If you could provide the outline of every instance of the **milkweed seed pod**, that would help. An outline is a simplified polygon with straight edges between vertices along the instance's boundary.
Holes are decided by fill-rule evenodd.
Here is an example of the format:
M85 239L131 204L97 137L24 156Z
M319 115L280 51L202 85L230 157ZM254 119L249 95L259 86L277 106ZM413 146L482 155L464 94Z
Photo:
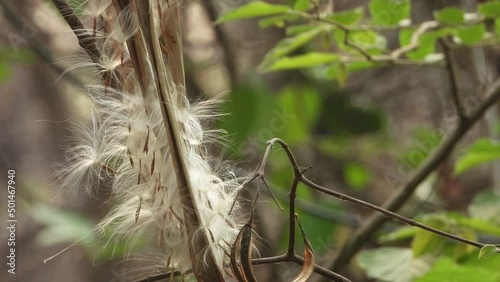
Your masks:
M204 101L191 105L186 98L179 19L179 4L172 0L88 0L75 12L64 0L53 1L72 28L90 59L74 67L92 67L95 71L95 79L88 89L94 108L92 127L87 129L80 144L69 149L66 169L62 172L65 186L77 186L89 189L100 179L111 177L113 208L100 224L99 228L113 230L112 238L135 238L142 234L150 237L164 253L163 267L184 272L191 270L199 281L224 281L230 273L228 269L231 246L243 224L237 217L238 211L229 212L237 194L238 180L230 170L219 165L211 163L206 151L206 144L217 139L218 131L205 129L202 125L204 120L214 118L214 101Z

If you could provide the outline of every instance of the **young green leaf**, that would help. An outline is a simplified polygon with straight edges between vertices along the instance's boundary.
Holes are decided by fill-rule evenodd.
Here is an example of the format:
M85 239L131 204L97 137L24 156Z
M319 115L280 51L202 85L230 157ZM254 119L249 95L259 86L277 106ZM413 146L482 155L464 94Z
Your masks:
M286 15L271 16L273 17L266 18L259 21L259 27L264 28L275 26L281 28L285 27L285 23L286 21L294 18L294 16L285 14Z
M316 28L318 26L315 24L301 24L299 25L293 25L286 28L286 35L289 36L294 36L298 34L312 30Z
M500 158L500 144L493 143L491 140L485 139L479 139L469 148L463 156L459 157L455 164L455 173L458 174L462 173L474 167Z
M225 14L220 17L216 22L218 24L229 21L233 20L249 18L254 18L258 17L275 15L282 14L286 14L290 9L289 7L282 5L277 5L266 3L267 2L256 1L240 7Z
M445 256L440 258L433 266L431 270L421 277L417 278L414 282L442 282L446 281L461 282L472 282L470 281L479 282L498 282L500 278L500 274L496 271L491 271L487 269L476 266L470 266L466 264L461 264L456 262L451 258Z
M495 23L494 24L496 36L500 36L500 18L496 18L498 19L495 19Z
M400 21L410 18L410 13L411 5L410 0L371 0L370 3L369 8L372 18L373 23L377 25L386 26L391 26L399 24Z
M483 38L485 33L486 33L486 28L484 24L477 24L475 25L467 26L459 28L457 31L457 35L464 44L472 44L480 42Z
M416 227L410 226L406 226L399 228L394 231L387 233L383 234L378 238L378 242L381 244L386 243L393 242L406 239L412 238L416 233L418 229Z
M294 5L294 9L300 11L305 11L311 8L312 7L311 2L310 0L296 0Z
M464 22L464 12L462 9L454 7L450 7L437 11L434 12L434 17L437 21L448 24L460 24Z
M268 70L270 71L285 70L311 67L328 63L337 62L341 59L339 58L338 54L328 53L310 52L305 54L292 57L285 57L277 60L272 64Z
M364 7L359 7L354 9L337 12L331 15L327 16L327 18L336 22L346 25L353 25L357 24L363 19L364 15L365 12Z
M442 237L438 235L422 229L418 229L415 234L414 238L411 245L413 252L414 257L418 257L440 249L444 246L445 241ZM423 219L423 223L431 227L442 229L447 226L443 226L443 219L435 217L432 217Z
M272 49L267 53L263 61L259 67L261 70L265 70L269 68L273 64L275 60L286 55L295 50L308 43L322 33L328 30L328 27L320 25L311 30L297 34L296 36L288 38L282 40Z
M488 245L483 246L480 251L478 257L478 259L485 259L497 253L500 253L500 249L494 245L486 244Z
M499 17L500 15L500 2L496 1L490 1L478 5L478 13L479 13L487 17Z

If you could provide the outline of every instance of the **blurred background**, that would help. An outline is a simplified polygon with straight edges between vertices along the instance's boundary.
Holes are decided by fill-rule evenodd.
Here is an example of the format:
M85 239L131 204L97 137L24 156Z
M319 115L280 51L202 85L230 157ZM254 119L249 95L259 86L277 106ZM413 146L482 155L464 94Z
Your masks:
M211 126L227 129L228 148L213 148L216 152L233 161L241 173L252 171L261 160L267 139L278 137L289 143L301 166L314 166L308 173L309 178L326 187L379 205L398 189L456 123L455 112L449 97L450 89L446 70L437 67L387 66L351 73L344 81L328 79L321 68L304 71L285 71L262 74L256 69L267 51L285 37L284 30L274 27L260 28L257 20L242 20L219 25L212 24L222 13L244 4L245 0L197 1L184 1L184 40L187 87L192 99L225 96L220 112L229 113ZM128 253L125 242L115 242L112 248L90 231L107 210L105 192L90 196L75 189L71 197L59 189L56 179L58 166L65 158L64 148L71 144L76 124L90 122L91 106L82 87L91 78L83 71L64 72L82 53L72 32L49 1L36 0L0 1L0 168L2 184L7 182L7 170L16 170L17 206L17 274L12 275L4 271L5 263L0 264L0 281L131 281L157 272L148 269L147 259L124 260ZM458 176L453 173L454 159L478 137L497 138L499 131L496 106L465 137L452 157L443 163L418 189L414 197L405 207L403 213L409 216L448 210L464 214L477 194L498 186L498 168L493 165L481 166ZM371 211L319 194L300 186L297 203L301 221L315 250L319 264L329 261L342 243ZM455 51L460 77L459 82L467 110L479 105L484 87L498 75L498 48L471 48ZM279 210L266 192L257 207L257 231L261 238L258 245L261 256L280 254L287 248L287 214ZM282 150L275 150L271 155L266 175L272 189L285 207L293 173ZM455 5L467 10L475 10L476 1L438 0L420 0L412 5L411 16L414 23L430 20L434 10ZM289 281L301 268L295 265L281 264L255 267L260 281ZM366 5L369 1L329 0L336 12ZM363 271L354 263L342 272L355 281L367 281ZM0 189L2 227L6 219L6 189ZM0 228L0 254L7 254L7 232ZM388 46L398 46L397 34L387 32ZM49 261L44 261L79 240L83 240ZM382 232L396 231L397 224L387 224ZM372 248L380 243L375 238L365 245ZM404 247L409 241L396 243Z

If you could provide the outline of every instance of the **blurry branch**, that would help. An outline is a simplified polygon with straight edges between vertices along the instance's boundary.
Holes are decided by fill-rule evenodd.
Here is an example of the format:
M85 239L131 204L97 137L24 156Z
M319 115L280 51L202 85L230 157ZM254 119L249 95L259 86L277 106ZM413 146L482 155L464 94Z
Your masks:
M461 120L465 119L466 115L465 110L459 96L458 76L456 68L454 61L452 57L452 51L449 43L446 38L441 40L443 50L446 62L446 66L449 78L451 93L452 100L458 115Z
M425 161L422 165L398 191L382 205L382 209L393 212L397 211L406 203L421 182L422 183L427 177L433 171L445 160L446 160L456 145L474 124L480 119L487 109L494 105L500 97L500 78L497 78L485 91L484 95L485 99L471 114L459 120L457 127L441 142L433 153ZM365 221L360 228L355 231L347 242L344 243L334 259L327 268L337 271L345 264L349 262L353 255L357 253L362 246L388 219L385 214L374 214Z
M28 42L35 53L52 68L55 70L58 75L65 73L64 69L56 64L49 50L45 44L35 35L30 38ZM0 0L0 6L2 7L4 15L7 20L11 25L18 33L22 34L23 24L20 20L21 17L7 4L5 0ZM78 87L83 87L84 84L76 77L69 73L64 74L64 78Z
M228 37L225 33L221 25L213 25L214 33L215 31L216 38L222 48L224 59L224 64L228 74L230 80L230 84L233 89L237 82L237 68L232 57L231 45ZM216 21L219 15L215 6L215 1L201 1L206 10L212 23Z

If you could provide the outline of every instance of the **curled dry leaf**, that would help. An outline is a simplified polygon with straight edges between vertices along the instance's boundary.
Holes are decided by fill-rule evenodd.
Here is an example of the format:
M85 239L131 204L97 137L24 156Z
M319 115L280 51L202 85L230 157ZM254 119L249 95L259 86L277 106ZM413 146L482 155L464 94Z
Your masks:
M295 217L300 227L305 246L304 255L304 263L301 271L298 275L293 281L294 282L305 282L311 276L314 271L315 265L315 258L314 253L312 247L298 218L298 214L295 214Z
M257 190L256 196L252 205L252 210L250 218L240 231L231 249L231 258L230 256L231 266L232 270L238 282L257 282L253 271L253 267L251 262L252 258L253 235L252 224L253 226L254 211L256 202L259 196L259 190Z

